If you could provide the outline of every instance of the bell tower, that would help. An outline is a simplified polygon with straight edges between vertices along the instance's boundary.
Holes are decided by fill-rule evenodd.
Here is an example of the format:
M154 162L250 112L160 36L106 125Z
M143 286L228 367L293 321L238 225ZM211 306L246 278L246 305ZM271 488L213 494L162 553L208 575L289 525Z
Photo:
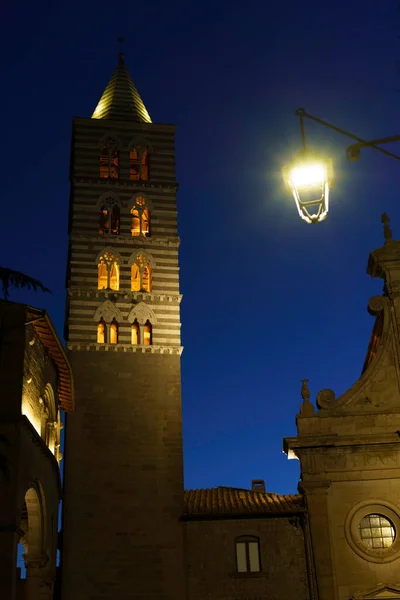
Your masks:
M74 378L76 398L75 411L66 419L65 484L62 552L62 600L150 598L175 600L184 598L182 533L180 520L183 504L183 472L181 428L180 339L180 309L175 160L174 142L175 125L153 123L124 63L123 55L119 54L118 64L91 118L75 118L73 123L70 176L71 182L67 279L66 341Z

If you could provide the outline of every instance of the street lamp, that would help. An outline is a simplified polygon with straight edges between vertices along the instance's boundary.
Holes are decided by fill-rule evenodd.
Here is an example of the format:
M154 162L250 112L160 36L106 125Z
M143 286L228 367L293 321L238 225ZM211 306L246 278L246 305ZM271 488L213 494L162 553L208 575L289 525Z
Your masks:
M329 208L329 191L333 184L333 175L332 160L309 150L305 147L296 156L291 164L283 168L283 176L287 187L291 190L296 203L297 209L300 217L308 223L315 223L323 221L327 216Z
M399 161L400 157L380 148L378 144L400 141L400 136L395 136L373 140L368 142L331 124L309 114L303 108L298 108L295 113L300 119L301 134L303 148L294 158L291 164L283 167L282 172L286 187L291 191L295 200L299 216L309 224L322 222L327 216L329 209L329 193L334 184L332 160L308 149L306 144L304 126L304 117L311 119L331 129L357 141L357 144L353 144L347 148L346 154L348 161L357 161L360 157L361 147L371 147Z

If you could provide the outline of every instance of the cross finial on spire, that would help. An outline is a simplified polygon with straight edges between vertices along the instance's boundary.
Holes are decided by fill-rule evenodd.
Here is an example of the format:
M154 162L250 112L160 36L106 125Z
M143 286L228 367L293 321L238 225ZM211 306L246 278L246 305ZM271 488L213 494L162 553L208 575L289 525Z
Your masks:
M390 219L386 213L383 213L381 219L382 224L383 222L384 228L384 232L385 244L392 241L392 232L391 228L389 224L390 223Z
M120 50L118 54L119 65L120 64L124 64L124 55L122 51L124 38L121 36L120 36L117 38L120 46Z

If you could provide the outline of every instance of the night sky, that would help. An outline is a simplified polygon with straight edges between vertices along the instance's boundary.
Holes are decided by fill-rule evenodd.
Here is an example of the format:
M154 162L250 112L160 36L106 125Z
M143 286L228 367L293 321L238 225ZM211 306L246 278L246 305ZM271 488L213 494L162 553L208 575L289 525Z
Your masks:
M276 2L261 0L245 3L234 0L147 2L64 1L31 3L26 1L3 5L0 50L2 92L0 96L2 188L1 264L39 278L54 294L12 293L11 299L46 308L62 336L69 189L68 174L72 116L90 117L117 63L118 35L123 35L126 64L154 122L177 124L178 209L179 215L183 337L182 380L186 487L251 486L251 479L265 479L268 491L296 492L299 465L282 454L282 437L295 435L295 416L300 404L301 379L309 377L312 400L323 387L341 394L360 376L373 323L366 309L369 298L382 291L382 282L365 275L368 253L383 244L382 211L390 215L394 237L400 237L399 182L400 164L369 149L363 151L359 163L346 163L345 150L350 141L311 122L305 124L309 146L333 157L336 180L327 221L314 227L300 221L293 202L283 187L280 169L300 148L300 128L294 110L304 106L307 111L369 140L400 133L400 81L395 64L400 57L400 14L394 1L337 0L329 4L314 0ZM387 147L400 155L400 144Z

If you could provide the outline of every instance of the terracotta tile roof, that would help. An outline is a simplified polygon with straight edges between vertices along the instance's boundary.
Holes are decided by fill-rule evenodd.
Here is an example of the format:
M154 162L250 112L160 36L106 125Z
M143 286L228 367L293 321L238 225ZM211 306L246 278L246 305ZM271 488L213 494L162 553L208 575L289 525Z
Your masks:
M151 118L125 66L122 53L120 54L118 65L114 72L93 113L92 118L97 119L105 119L151 123Z
M41 341L51 357L57 365L59 384L59 399L61 409L67 412L73 411L74 407L74 388L72 370L59 338L46 311L41 310L31 307L27 307L27 314L28 320L33 326Z
M303 496L299 495L281 495L269 492L262 492L236 488L224 487L217 488L186 490L184 494L184 519L213 517L226 518L242 515L246 516L291 514L305 512Z

